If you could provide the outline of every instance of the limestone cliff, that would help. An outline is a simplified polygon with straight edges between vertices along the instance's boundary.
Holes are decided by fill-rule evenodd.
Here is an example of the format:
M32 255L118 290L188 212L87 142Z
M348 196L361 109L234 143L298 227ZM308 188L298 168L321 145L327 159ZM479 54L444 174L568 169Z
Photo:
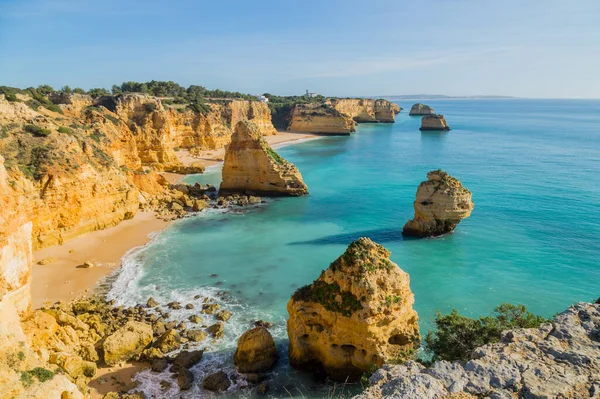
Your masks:
M389 101L382 99L375 100L371 99L337 99L331 101L332 106L340 112L348 116L358 123L369 122L373 122L394 123L395 119L395 115L399 113L400 109L398 105Z
M4 159L0 155L0 301L9 304L21 314L25 314L31 309L31 294L30 289L32 260L32 245L31 241L32 223L25 217L24 206L19 197L15 195L9 184L8 176L4 167Z
M379 122L388 123L393 123L395 120L395 115L399 113L400 109L398 105L382 99L375 100L371 99L335 99L328 100L320 104L316 103L302 104L296 105L292 112L289 125L287 130L298 132L329 134L341 134L345 135L355 131L355 124L368 122L375 123Z
M432 115L423 116L420 129L422 131L449 131L450 129L443 115L437 114Z
M434 398L438 399L513 398L597 398L600 392L600 336L600 304L578 303L555 317L553 322L537 328L505 331L500 342L477 348L468 363L439 361L426 368L416 362L409 362L403 365L387 365L374 373L369 380L370 387L356 399L402 398L411 399Z
M300 173L294 165L284 159L274 151L270 147L263 137L259 129L254 123L247 121L240 121L236 126L231 142L227 148L225 156L222 174L222 182L219 190L221 195L237 193L266 196L293 196L306 195L308 191Z
M412 105L409 115L412 116L431 115L435 114L434 110L430 107L424 104L419 103Z
M175 148L210 149L223 147L231 140L231 124L244 119L254 120L263 134L274 134L275 130L270 121L270 114L266 105L258 101L227 100L208 104L210 111L205 114L163 105L158 98L137 94L127 94L115 97L107 96L92 101L89 96L57 94L53 100L60 104L58 113L39 106L32 106L25 95L21 101L9 102L0 94L0 152L5 158L8 193L25 212L24 221L32 221L33 247L38 248L58 244L83 233L112 226L135 215L140 204L151 200L154 195L145 191L155 171L167 170L196 173L203 169L193 165L183 166L175 154ZM157 186L165 192L166 188Z
M409 276L389 259L390 251L366 238L361 238L351 244L343 255L336 260L312 284L298 289L286 306L290 316L287 327L290 344L289 352L290 362L294 367L315 371L322 368L332 379L343 381L359 379L362 373L387 362L400 360L410 354L420 341L417 313L413 309L414 298L409 286Z
M289 125L288 130L295 132L329 134L349 135L350 133L355 131L355 123L353 119L339 111L326 102L322 104L308 104L296 105L292 112Z
M403 235L422 237L429 237L442 235L453 231L460 221L470 215L474 205L471 199L471 192L467 189L455 178L440 170L435 170L427 174L428 180L421 183L418 188L414 205L414 218L406 223L403 230Z

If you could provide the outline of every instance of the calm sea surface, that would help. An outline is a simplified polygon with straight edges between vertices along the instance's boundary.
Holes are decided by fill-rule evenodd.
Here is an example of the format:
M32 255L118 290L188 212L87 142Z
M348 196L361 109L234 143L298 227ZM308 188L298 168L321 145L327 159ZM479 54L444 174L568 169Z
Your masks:
M194 294L208 295L235 313L221 342L201 344L211 350L194 370L198 381L219 367L234 375L231 359L237 338L257 319L271 320L281 358L270 385L272 398L323 397L331 387L323 387L286 366L286 303L296 288L311 282L355 239L365 235L392 251L391 259L410 275L422 331L430 329L436 311L448 312L452 307L469 316L486 315L501 302L523 303L531 310L548 317L576 302L600 297L600 100L447 100L426 102L446 117L452 131L445 133L419 132L420 118L407 116L412 102L398 102L404 109L393 124L361 124L350 137L327 137L277 150L300 169L311 195L300 198L274 199L263 205L234 212L210 211L172 225L149 245L128 255L110 295L126 306L145 302L150 295L162 302L176 300L201 306ZM437 239L403 239L400 233L405 222L412 217L416 188L430 170L440 168L448 172L472 191L475 207L471 217L461 222L454 233ZM178 389L162 392L158 383L169 375L146 372L140 377L144 391L157 396L178 396ZM220 170L215 169L204 175L187 177L187 182L220 183ZM213 397L197 387L182 397ZM173 317L184 319L195 311L172 312ZM215 322L210 316L204 316L206 326Z

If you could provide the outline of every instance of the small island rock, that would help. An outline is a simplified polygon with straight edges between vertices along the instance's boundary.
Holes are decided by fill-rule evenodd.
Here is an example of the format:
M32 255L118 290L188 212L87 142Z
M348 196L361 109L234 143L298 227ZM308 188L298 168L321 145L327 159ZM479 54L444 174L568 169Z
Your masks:
M421 183L418 188L414 205L415 214L413 219L408 221L403 228L403 234L408 236L425 237L439 236L453 231L460 221L470 215L474 207L470 191L462 185L460 181L440 170L435 170L427 174L428 180Z
M409 115L412 116L432 115L436 112L430 107L424 104L419 103L415 103L411 108Z
M423 131L449 131L450 129L443 115L437 114L432 115L427 115L422 118L420 130Z

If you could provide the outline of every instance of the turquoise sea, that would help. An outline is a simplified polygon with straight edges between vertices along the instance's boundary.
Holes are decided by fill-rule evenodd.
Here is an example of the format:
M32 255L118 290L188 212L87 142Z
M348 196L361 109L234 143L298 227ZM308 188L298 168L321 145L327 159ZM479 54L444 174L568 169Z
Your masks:
M523 303L534 312L548 317L578 301L600 297L600 100L532 100L510 99L505 100L449 100L425 101L445 116L452 130L446 133L419 132L420 118L407 116L413 101L398 102L403 109L394 124L361 124L350 137L328 137L282 148L278 152L297 166L309 188L310 196L269 200L267 204L232 212L211 210L173 224L148 245L129 254L109 295L124 305L144 303L150 295L163 302L174 300L196 303L193 298L196 293L212 297L234 313L222 341L200 345L209 348L202 363L194 369L198 381L219 367L234 375L231 359L237 338L258 318L270 321L282 357L271 381L271 398L324 397L331 386L324 387L286 366L286 302L297 288L314 280L356 237L367 236L391 250L391 259L410 275L422 332L431 328L436 310L447 312L454 308L467 315L486 315L501 302ZM475 207L471 217L463 221L453 234L433 239L403 239L400 233L405 222L412 217L415 191L430 169L445 169L472 191ZM160 392L159 381L169 377L148 372L140 376L142 390L155 397L178 396L178 391ZM187 177L188 182L198 181L219 184L221 172L217 168L204 175ZM196 388L181 397L211 397L206 391ZM184 310L171 314L182 319L195 311ZM236 386L243 387L245 382L239 378ZM215 322L206 316L206 325Z

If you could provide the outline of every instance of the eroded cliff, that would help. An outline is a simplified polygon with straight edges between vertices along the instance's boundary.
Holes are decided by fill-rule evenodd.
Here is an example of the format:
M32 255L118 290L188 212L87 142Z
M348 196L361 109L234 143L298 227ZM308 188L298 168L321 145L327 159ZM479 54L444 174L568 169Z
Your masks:
M262 134L275 134L267 106L259 101L231 100L209 103L206 114L169 106L165 107L158 98L139 94L127 94L115 97L100 97L91 106L89 96L63 94L53 100L61 104L54 111L32 104L24 95L21 101L8 101L0 95L0 152L5 157L6 180L13 203L24 208L23 220L32 222L33 246L37 248L58 244L84 233L113 226L126 219L133 217L141 204L148 203L155 196L167 192L168 187L155 184L155 171L199 172L201 167L183 165L177 158L176 150L182 148L199 150L221 148L231 141L232 123L248 119L253 120Z
M409 275L388 259L391 252L367 238L361 238L351 244L343 255L336 260L311 284L297 290L286 306L290 316L287 327L290 343L289 353L290 363L295 367L316 371L320 369L333 379L341 381L355 380L373 367L379 367L387 362L401 360L419 346L420 338L417 313L413 309L414 298L409 285Z
M295 106L291 114L288 130L298 132L347 135L355 131L355 124L368 122L375 123L379 122L386 123L394 123L396 114L400 112L398 105L382 99L375 100L371 99L334 99L320 103L300 104Z
M264 139L257 125L249 121L240 121L236 126L231 142L228 146L226 151L222 174L222 182L219 190L221 195L236 193L242 194L268 196L298 196L307 194L308 190L300 173L294 165L284 159L272 149Z

